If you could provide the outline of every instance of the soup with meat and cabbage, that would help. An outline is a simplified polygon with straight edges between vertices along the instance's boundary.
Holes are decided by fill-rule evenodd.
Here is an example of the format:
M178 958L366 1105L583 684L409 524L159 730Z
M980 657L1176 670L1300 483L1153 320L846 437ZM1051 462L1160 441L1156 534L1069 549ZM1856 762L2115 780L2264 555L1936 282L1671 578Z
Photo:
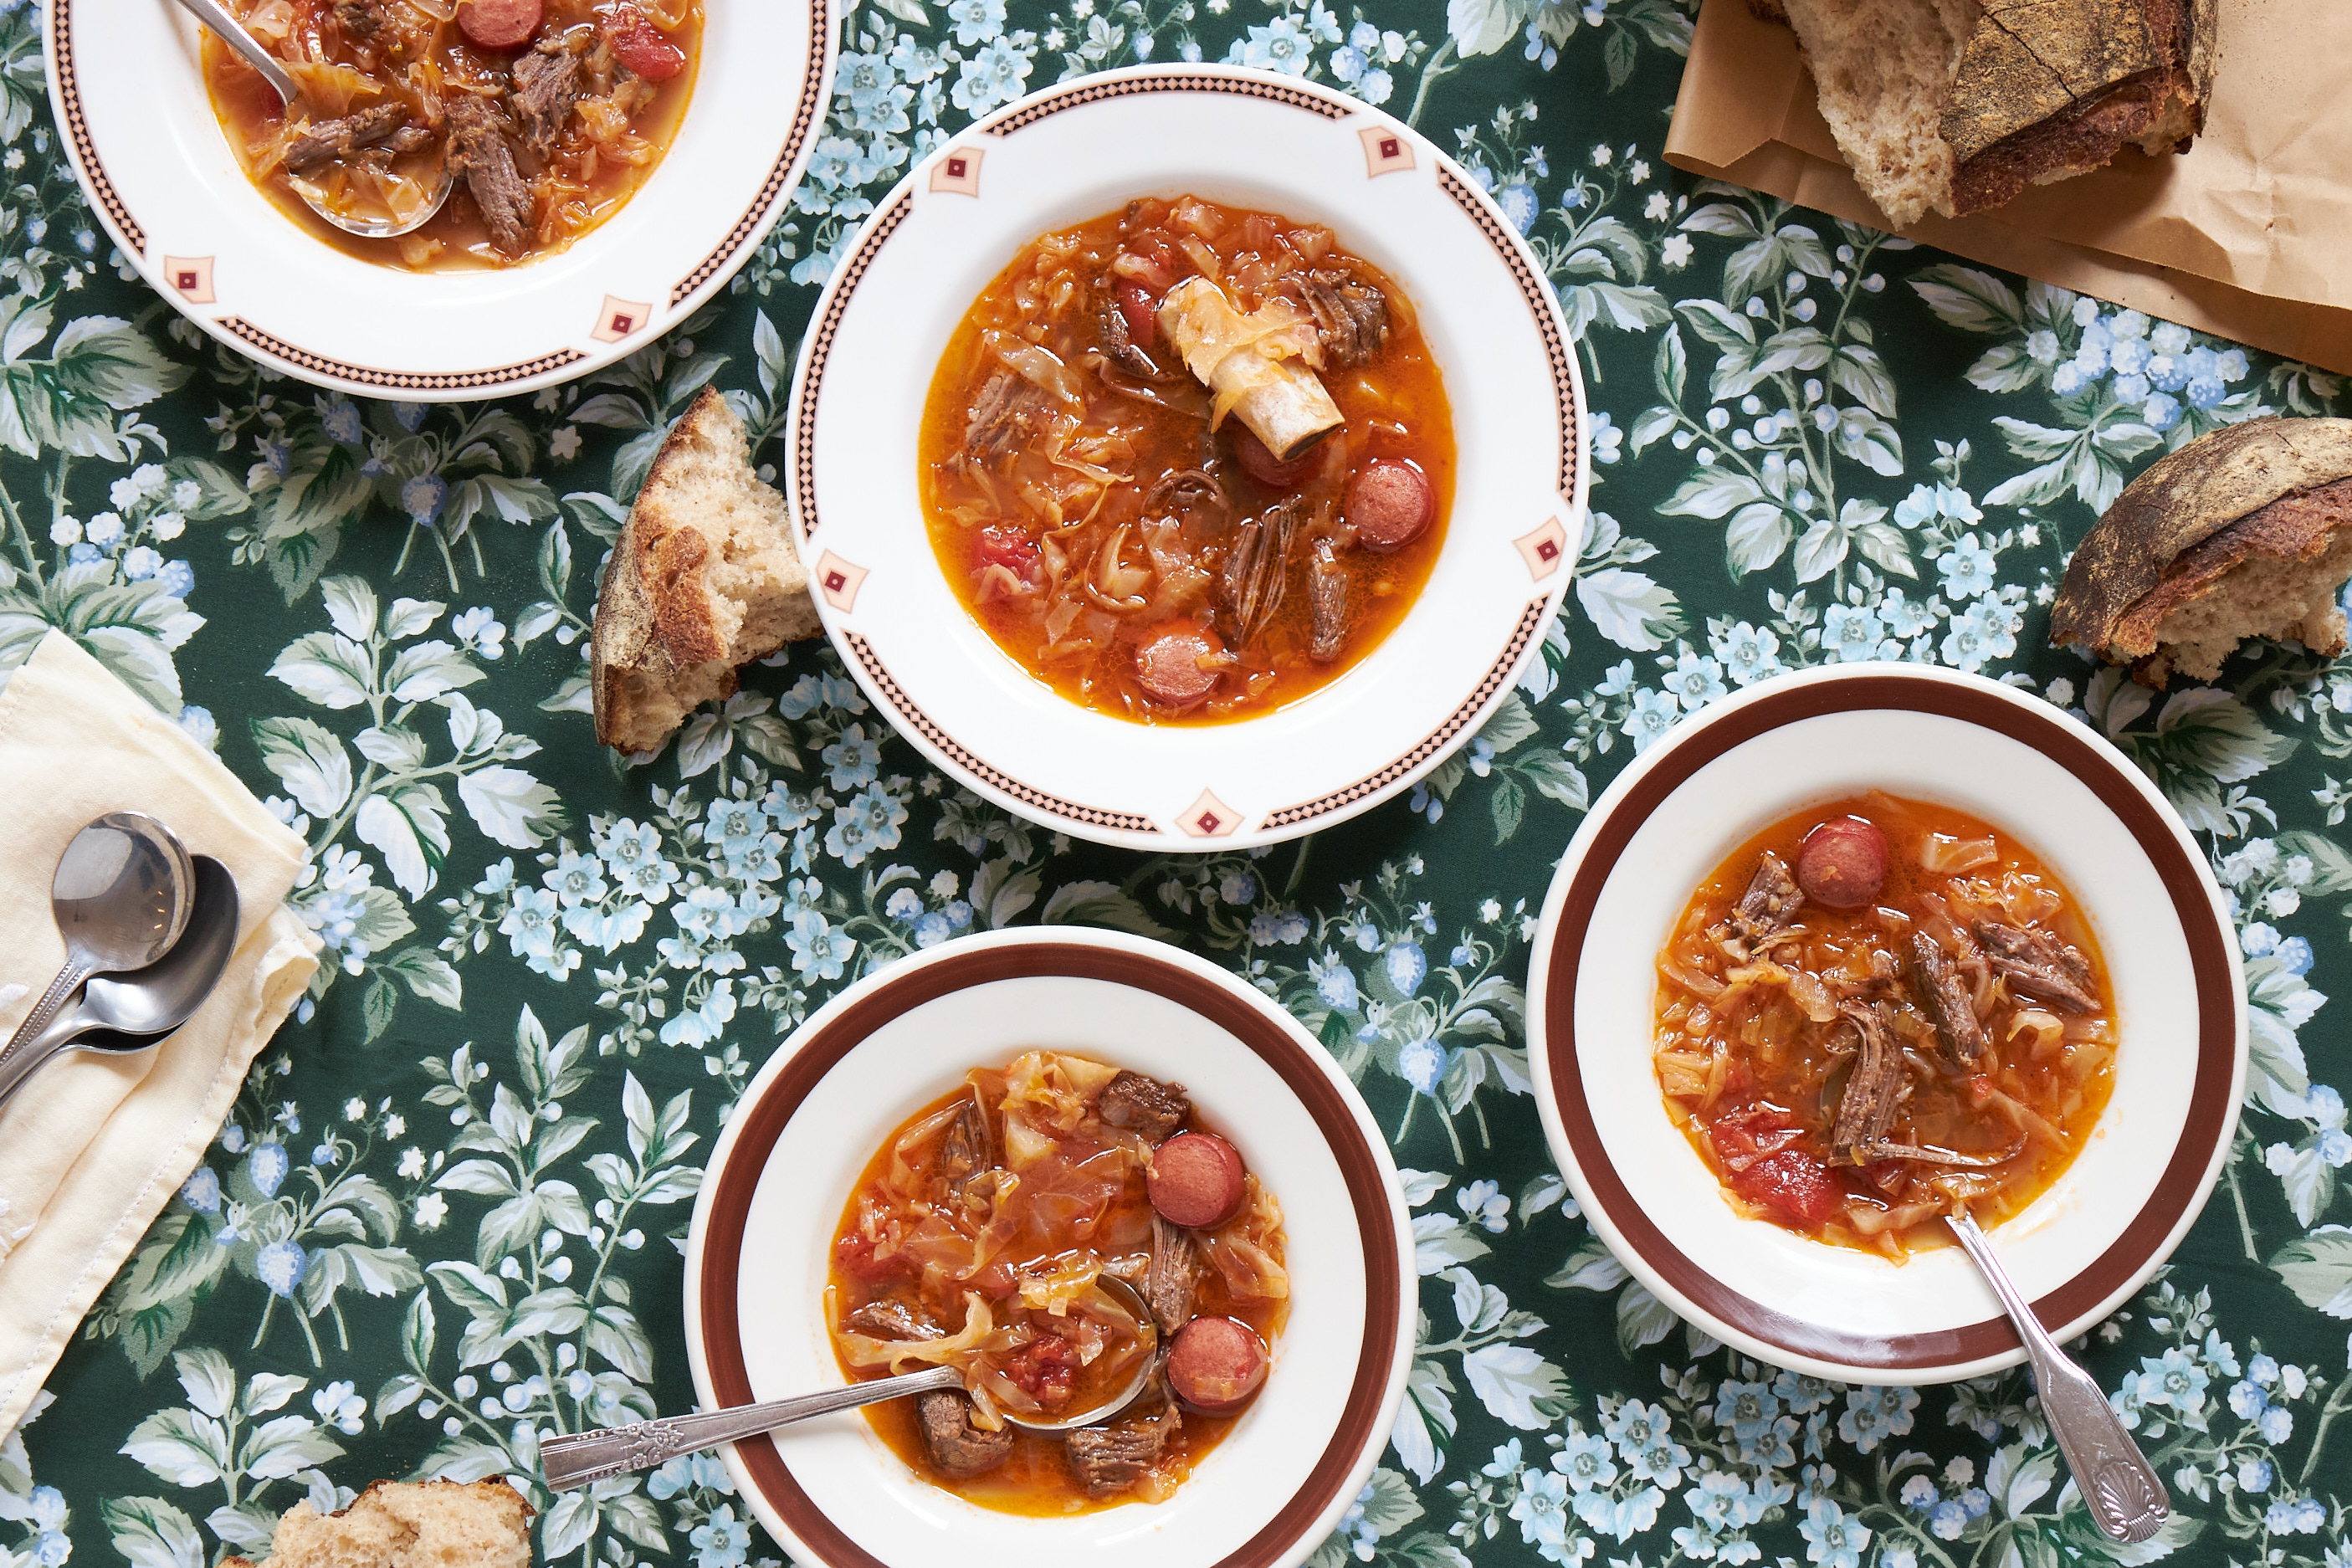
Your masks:
M1420 595L1443 544L1456 456L1450 410L1434 360L1402 293L1321 226L1189 197L1134 201L1121 211L1045 234L1026 246L966 312L935 373L919 436L920 486L932 546L955 593L997 645L1031 674L1081 706L1139 722L1213 721L1253 716L1311 693L1344 673L1389 635Z
M1181 1088L1065 1052L1035 1050L1000 1068L973 1069L962 1086L890 1132L859 1177L836 1232L825 1303L838 1360L854 1382L942 1364L961 1369L966 1387L866 1406L877 1433L918 1475L981 1506L1021 1514L1056 1515L1169 1497L1228 1431L1264 1383L1290 1299L1281 1209L1231 1144L1204 1125ZM1145 1360L1155 1366L1138 1398L1104 1419L1063 1433L1025 1430L1007 1416L1051 1424L1131 1384Z
M1667 1106L1738 1210L1819 1239L1900 1258L1948 1238L1941 1215L1965 1208L1990 1225L2019 1212L2058 1178L2082 1149L2110 1095L2118 1030L2108 977L2081 903L2030 850L1988 823L1948 806L1875 793L1789 816L1740 847L1696 892L1659 954L1654 1064Z
M514 266L555 254L614 214L652 174L673 140L693 87L704 22L703 0L226 0L302 89L297 104L287 106L259 73L210 33L203 40L203 71L220 124L247 174L289 216L325 242L370 262L418 270ZM304 194L350 219L400 224L427 208L446 166L456 180L448 203L425 226L398 237L358 237L322 220L301 198Z

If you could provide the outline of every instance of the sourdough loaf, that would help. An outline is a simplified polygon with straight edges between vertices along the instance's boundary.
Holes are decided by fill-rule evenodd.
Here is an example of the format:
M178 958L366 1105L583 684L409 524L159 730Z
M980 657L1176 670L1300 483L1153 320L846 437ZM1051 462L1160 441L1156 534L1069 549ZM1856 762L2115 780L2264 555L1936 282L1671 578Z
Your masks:
M2074 552L2052 614L2052 641L2085 644L2112 663L2129 664L2142 683L2161 688L2173 672L2211 680L2243 637L2294 640L2326 657L2344 651L2347 622L2336 596L2352 568L2352 419L2272 419L2234 424L2191 442L2152 465L2127 487Z
M737 690L739 667L821 629L782 495L752 473L742 424L716 391L705 388L661 445L613 551L599 594L591 641L591 683L598 740L627 752L658 748L697 705Z
M2102 167L2126 145L2151 154L2184 150L2200 128L2214 69L2217 0L1749 0L1759 15L1780 9L1796 31L1815 79L1822 111L1864 190L1898 228L1931 211L1955 216L2000 205L2031 184L2047 184Z
M376 1481L342 1510L321 1515L307 1501L298 1503L278 1520L265 1568L530 1568L531 1506L502 1479L464 1483L436 1479L417 1483ZM255 1568L247 1560L230 1556L221 1568Z

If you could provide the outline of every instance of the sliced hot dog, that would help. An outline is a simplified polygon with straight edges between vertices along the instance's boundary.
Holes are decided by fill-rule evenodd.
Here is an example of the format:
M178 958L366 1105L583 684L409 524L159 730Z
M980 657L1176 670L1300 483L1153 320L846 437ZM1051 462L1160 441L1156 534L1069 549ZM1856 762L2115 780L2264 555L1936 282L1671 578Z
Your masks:
M1213 658L1223 651L1221 643L1211 634L1188 624L1179 624L1153 634L1137 649L1138 679L1149 697L1156 703L1181 711L1205 700L1217 686L1220 672L1213 667L1202 668L1202 660Z
M634 5L616 5L607 18L607 29L621 63L633 73L650 81L667 81L685 68L686 57Z
M1170 1385L1182 1402L1207 1414L1223 1414L1246 1403L1265 1382L1269 1362L1264 1342L1247 1325L1223 1317L1201 1317L1186 1324L1174 1338L1165 1370Z
M1434 500L1427 479L1412 464L1390 459L1374 459L1360 468L1351 479L1345 498L1345 515L1366 548L1381 553L1399 550L1419 536L1432 520Z
M1213 1134L1188 1131L1169 1139L1153 1152L1147 1174L1147 1194L1153 1209L1172 1224L1191 1227L1213 1226L1228 1219L1240 1206L1246 1194L1244 1165L1237 1151L1224 1140Z
M541 26L543 16L543 0L463 0L457 9L457 21L468 40L479 47L499 50L518 49L530 41Z
M1286 489L1295 487L1324 457L1320 444L1306 447L1286 460L1277 459L1265 443L1236 419L1225 426L1231 431L1235 458L1255 481L1272 489Z

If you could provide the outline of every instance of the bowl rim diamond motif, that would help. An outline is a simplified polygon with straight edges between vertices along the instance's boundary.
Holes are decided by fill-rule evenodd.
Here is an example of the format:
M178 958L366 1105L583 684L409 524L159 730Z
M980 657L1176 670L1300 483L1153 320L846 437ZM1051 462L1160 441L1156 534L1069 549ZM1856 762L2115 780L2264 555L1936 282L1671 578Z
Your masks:
M837 261L800 350L780 468L827 633L865 694L937 767L1004 809L1085 839L1149 851L1228 850L1276 843L1331 826L1410 790L1478 731L1541 650L1582 543L1589 471L1583 395L1573 340L1537 261L1505 216L1460 165L1397 120L1331 88L1238 66L1133 67L1060 83L999 110L940 147L886 197ZM1060 224L1094 217L1137 196L1190 192L1323 223L1409 294L1454 407L1457 488L1440 558L1415 607L1358 665L1320 690L1269 712L1216 724L1140 724L1080 708L1036 679L997 647L953 594L932 554L917 490L916 427L941 352L970 303L1029 240Z
M216 341L280 374L355 397L457 402L530 392L585 376L644 347L719 298L778 219L814 153L835 66L837 22L830 0L706 1L705 35L691 97L665 160L615 215L561 253L514 268L412 273L362 260L327 245L275 205L244 174L212 109L198 63L199 26L173 0L54 0L42 10L50 103L62 142L89 205L124 259L173 309Z
M2121 1031L2113 1095L2083 1151L2046 1193L1990 1235L2043 1321L2062 1342L2085 1331L2143 1287L2200 1214L2233 1137L2248 1063L2248 1002L2230 916L2208 865L2171 805L2131 760L2090 728L2035 696L1983 678L1925 666L1840 665L1769 679L1706 708L1649 747L1603 792L1562 858L1544 906L1529 975L1529 1058L1547 1138L1596 1233L1641 1286L1689 1321L1758 1359L1824 1379L1884 1384L1958 1381L2021 1363L2024 1352L1996 1300L1957 1247L1937 1247L1900 1265L1735 1215L1699 1154L1667 1115L1650 1060L1655 952L1697 883L1752 834L1800 808L1877 789L1958 805L2030 847L2080 899L2110 968Z
M1230 973L1158 942L1094 928L1048 927L994 931L942 943L858 981L808 1017L753 1079L712 1151L688 1237L684 1310L689 1366L704 1409L839 1384L821 1300L833 1232L874 1147L907 1117L956 1086L970 1067L999 1065L1027 1048L1067 1049L1181 1083L1284 1205L1292 1305L1265 1390L1171 1500L1056 1519L985 1510L915 1476L853 1410L726 1449L738 1493L800 1563L834 1568L939 1562L946 1542L985 1561L1020 1556L1042 1568L1097 1561L1112 1547L1144 1568L1176 1568L1211 1558L1238 1568L1290 1568L1318 1548L1356 1498L1390 1436L1409 1369L1419 1283L1410 1217L1389 1148L1352 1084L1293 1017Z

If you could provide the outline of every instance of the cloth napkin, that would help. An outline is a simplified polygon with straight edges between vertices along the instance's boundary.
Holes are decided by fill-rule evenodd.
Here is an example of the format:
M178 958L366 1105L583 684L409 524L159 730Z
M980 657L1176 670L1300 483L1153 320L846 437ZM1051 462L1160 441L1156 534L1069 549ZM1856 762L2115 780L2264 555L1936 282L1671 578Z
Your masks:
M193 855L211 855L233 873L240 896L239 942L218 985L194 1017L158 1048L129 1055L66 1052L36 1073L0 1110L0 1436L15 1428L87 1312L218 1132L256 1054L293 1006L317 966L318 938L283 902L304 862L305 846L198 742L124 685L68 636L51 630L0 692L0 984L27 989L0 1004L0 1044L22 1021L66 959L48 901L54 866L70 837L89 820L111 810L142 810L171 826Z

